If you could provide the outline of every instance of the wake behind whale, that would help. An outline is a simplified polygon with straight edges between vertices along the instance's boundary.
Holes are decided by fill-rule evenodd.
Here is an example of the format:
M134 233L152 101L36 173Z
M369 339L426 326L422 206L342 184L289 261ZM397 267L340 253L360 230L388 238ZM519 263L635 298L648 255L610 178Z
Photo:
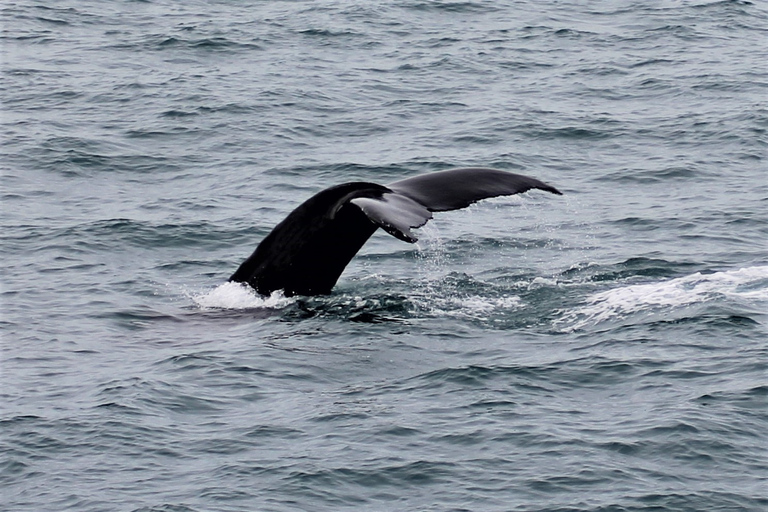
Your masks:
M422 226L433 217L431 213L460 209L480 200L493 197L522 193L536 188L561 196L557 189L534 178L490 168L460 168L411 177L385 186L369 182L352 182L331 187L318 193L299 206L272 230L230 278L229 281L246 283L266 297L276 290L283 290L286 296L329 294L349 262L376 230L380 227L397 238L413 244L418 240L411 230Z

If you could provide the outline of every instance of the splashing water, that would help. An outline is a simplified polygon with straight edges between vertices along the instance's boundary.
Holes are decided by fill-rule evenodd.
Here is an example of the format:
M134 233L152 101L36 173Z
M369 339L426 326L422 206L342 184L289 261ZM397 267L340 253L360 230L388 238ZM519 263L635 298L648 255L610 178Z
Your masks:
M249 309L260 308L279 309L291 304L293 300L284 296L281 290L274 292L268 297L263 297L256 293L254 289L243 283L231 282L227 282L206 293L190 296L196 305L202 309Z

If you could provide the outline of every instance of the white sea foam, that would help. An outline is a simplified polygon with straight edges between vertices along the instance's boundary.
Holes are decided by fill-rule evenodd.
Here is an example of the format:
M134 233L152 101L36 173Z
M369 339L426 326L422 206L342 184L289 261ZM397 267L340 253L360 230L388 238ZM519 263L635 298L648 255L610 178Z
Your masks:
M476 295L472 296L452 296L440 298L432 297L420 300L416 298L414 301L435 316L447 316L461 318L486 319L492 314L497 311L519 309L523 304L521 298L516 296L490 297Z
M755 301L768 301L768 266L757 266L709 274L697 273L687 276L662 282L632 285L596 293L587 299L586 305L565 316L564 321L573 321L572 329L577 329L589 325L642 312L685 307L721 298Z
M274 292L268 297L263 297L258 294L249 286L242 283L228 282L219 286L208 292L197 295L191 295L192 300L202 309L242 309L265 308L276 309L284 307L291 303L292 299L285 297L281 291Z

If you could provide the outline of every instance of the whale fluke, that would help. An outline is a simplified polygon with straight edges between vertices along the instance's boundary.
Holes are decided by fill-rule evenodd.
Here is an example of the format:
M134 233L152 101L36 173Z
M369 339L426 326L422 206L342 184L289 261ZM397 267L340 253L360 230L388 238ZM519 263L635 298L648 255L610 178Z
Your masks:
M460 168L422 175L398 181L389 185L388 188L395 192L406 196L420 203L433 212L449 211L464 208L480 200L500 196L522 193L534 188L562 196L559 190L534 178L499 170L487 168Z
M294 210L267 235L248 258L228 280L250 284L259 294L268 295L277 290L283 290L286 296L329 294L349 262L374 232L379 228L404 241L413 243L418 240L411 230L422 226L432 218L432 213L459 209L486 198L522 193L532 189L538 189L561 195L557 189L534 178L489 168L461 168L427 174L401 180L385 186L367 182L352 182L328 188L310 198Z

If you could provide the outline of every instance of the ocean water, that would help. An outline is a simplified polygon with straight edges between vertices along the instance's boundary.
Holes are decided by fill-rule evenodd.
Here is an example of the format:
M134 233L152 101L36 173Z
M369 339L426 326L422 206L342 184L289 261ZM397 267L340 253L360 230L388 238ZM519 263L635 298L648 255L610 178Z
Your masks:
M4 1L2 44L2 357L0 361L0 509L4 511L758 511L768 509L768 6L764 1L671 0L578 2L393 0L379 2L95 1ZM327 186L360 179L383 183L456 166L489 166L535 176L563 190L563 197L537 192L485 201L464 210L435 215L412 246L379 231L350 264L331 295L308 298L262 297L225 281L274 225L302 201Z

